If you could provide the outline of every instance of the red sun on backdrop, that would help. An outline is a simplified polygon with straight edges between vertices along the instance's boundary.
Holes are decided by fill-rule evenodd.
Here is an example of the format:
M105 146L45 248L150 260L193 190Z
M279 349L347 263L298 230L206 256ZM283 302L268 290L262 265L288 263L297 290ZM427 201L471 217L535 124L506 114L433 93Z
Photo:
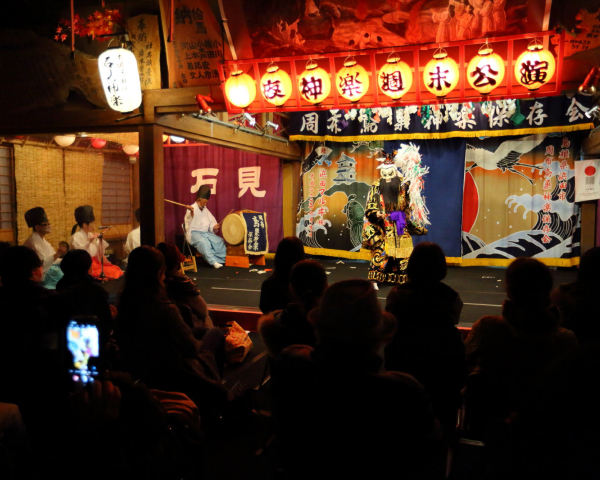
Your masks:
M468 233L472 228L478 216L479 200L478 188L472 176L471 172L466 172L465 175L463 199L463 221L462 230Z
M585 168L584 172L587 176L591 176L595 175L596 172L596 168L593 166L589 166Z

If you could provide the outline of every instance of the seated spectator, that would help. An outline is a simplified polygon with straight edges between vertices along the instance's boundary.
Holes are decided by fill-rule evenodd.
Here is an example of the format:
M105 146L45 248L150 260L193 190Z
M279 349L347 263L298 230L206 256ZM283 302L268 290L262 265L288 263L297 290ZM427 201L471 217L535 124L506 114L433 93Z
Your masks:
M0 241L0 259L1 259L3 255L11 246L10 242ZM1 276L0 279L0 286L2 286Z
M293 301L291 293L289 289L289 277L293 266L298 262L305 259L304 246L301 240L296 237L286 237L278 245L274 261L274 273L262 283L259 307L264 314L277 310L282 310Z
M316 338L313 325L308 321L308 314L313 308L317 307L321 297L327 287L327 276L323 267L319 262L312 260L302 260L293 267L290 276L290 286L293 302L287 305L284 310L272 312L259 318L259 331L271 356L277 358L283 349L291 345L297 344L315 346Z
M29 248L22 246L15 246L6 250L0 261L0 275L2 282L0 289L0 402L13 403L20 407L24 420L28 423L34 411L40 411L37 407L42 406L41 394L49 394L58 373L58 368L54 371L48 360L50 341L52 337L56 343L56 329L51 323L47 312L48 302L53 293L39 285L43 275L43 265L37 254Z
M595 247L585 252L581 257L578 274L577 281L569 284L562 285L553 292L552 298L553 302L561 311L563 319L562 327L572 330L581 345L600 341L600 247Z
M226 398L226 391L221 382L214 353L223 345L223 332L218 329L211 329L200 342L194 338L192 331L184 322L177 307L168 300L163 280L165 275L164 257L157 249L147 246L137 247L130 255L128 268L125 274L125 284L119 300L115 336L121 352L124 366L136 378L141 379L151 388L185 393L198 405L200 412L209 415L214 413L223 403Z
M201 327L211 328L214 326L210 318L207 304L200 295L200 292L193 280L181 273L181 264L183 257L178 248L172 242L163 242L157 245L157 249L162 253L165 259L166 268L164 282L168 298L178 306L182 304L188 306L192 314L192 328Z
M416 246L409 259L407 270L408 282L393 288L387 296L386 310L394 315L399 323L395 336L385 350L385 366L387 370L404 372L413 375L425 388L430 396L434 410L447 435L451 435L456 425L457 411L462 405L461 389L463 388L467 372L464 346L461 334L455 326L458 322L463 304L458 293L442 282L447 272L445 253L436 243L424 242Z
M521 404L525 402L550 364L559 357L577 346L577 341L573 332L560 327L560 314L557 308L550 305L550 295L552 288L552 276L548 267L537 260L529 258L519 258L512 262L506 273L507 298L503 303L502 316L485 316L475 323L466 341L466 355L470 370L478 376L469 378L466 391L466 420L473 431L483 433L502 421Z
M445 455L440 441L441 433L425 391L411 376L397 372L382 373L382 358L377 354L394 333L396 321L391 314L381 311L372 283L365 280L348 280L335 283L325 291L320 304L309 316L315 327L318 342L314 348L297 345L285 348L273 370L274 413L279 427L278 438L281 455L281 465L288 478L363 478L443 479L445 472Z
M91 276L92 258L86 250L80 249L74 249L66 253L60 265L64 275L55 288L59 294L54 302L57 309L64 318L75 315L80 316L92 315L97 317L106 341L113 326L112 312L108 301L109 297L108 292Z
M600 416L598 412L598 392L595 380L600 374L600 350L597 345L589 344L572 352L553 364L528 402L514 414L499 435L492 438L485 444L489 461L487 478L491 480L517 479L540 480L588 479L600 478L600 465L597 452L600 448Z

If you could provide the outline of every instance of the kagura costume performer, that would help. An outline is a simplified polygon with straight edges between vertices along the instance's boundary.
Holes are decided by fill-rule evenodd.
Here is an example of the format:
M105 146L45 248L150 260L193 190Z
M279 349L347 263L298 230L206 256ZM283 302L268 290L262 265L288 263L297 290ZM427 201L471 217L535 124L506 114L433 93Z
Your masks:
M411 235L427 235L427 229L423 226L418 226L410 220L412 211L410 193L412 184L402 176L394 158L396 152L378 160L383 162L378 168L381 172L381 177L370 187L365 210L365 225L363 229L363 247L371 251L372 256L369 268L368 279L378 283L386 283L401 284L407 281L405 272L413 247ZM417 155L419 151L415 148Z

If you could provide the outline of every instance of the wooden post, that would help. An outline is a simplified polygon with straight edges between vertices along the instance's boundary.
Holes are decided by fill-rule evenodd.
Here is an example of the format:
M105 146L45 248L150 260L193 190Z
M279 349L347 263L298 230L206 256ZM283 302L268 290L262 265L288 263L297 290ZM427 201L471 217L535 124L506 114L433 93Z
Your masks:
M162 128L155 125L146 125L139 128L139 186L141 229L141 244L154 246L164 240L164 149L162 141Z
M296 236L296 213L298 202L298 194L300 186L300 178L301 162L297 161L284 161L282 170L283 180L283 221L284 237L291 236ZM270 246L271 251L275 250L277 246Z
M581 255L596 245L596 241L595 237L596 231L596 213L597 201L592 201L582 202L581 207Z

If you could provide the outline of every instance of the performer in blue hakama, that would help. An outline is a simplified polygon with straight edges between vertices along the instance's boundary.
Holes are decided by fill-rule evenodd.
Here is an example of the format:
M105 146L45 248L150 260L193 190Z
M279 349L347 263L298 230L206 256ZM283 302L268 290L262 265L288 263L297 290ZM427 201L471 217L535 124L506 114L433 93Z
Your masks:
M219 229L221 224L217 222L215 218L207 207L211 194L211 188L207 185L202 185L197 193L197 200L193 205L189 206L184 220L185 226L185 232L187 241L197 249L203 257L207 263L215 268L221 268L225 262L226 256L226 248L224 240L215 234Z

